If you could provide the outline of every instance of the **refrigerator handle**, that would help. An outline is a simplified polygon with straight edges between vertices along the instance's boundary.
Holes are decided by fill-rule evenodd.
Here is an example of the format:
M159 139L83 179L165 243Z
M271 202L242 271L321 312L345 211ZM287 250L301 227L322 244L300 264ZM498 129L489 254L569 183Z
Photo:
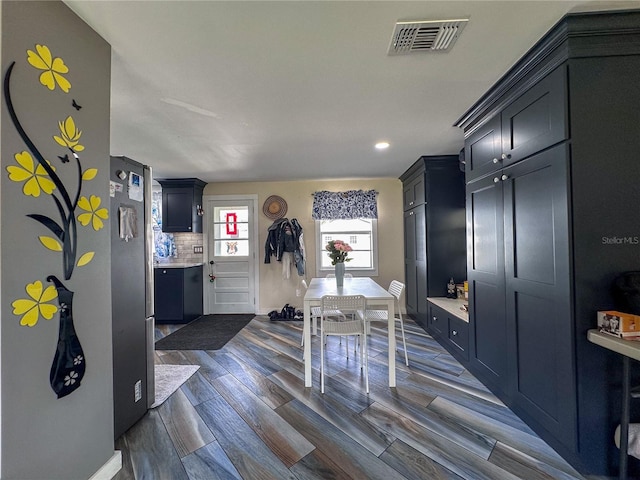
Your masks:
M144 220L145 242L145 255L146 259L145 266L145 287L146 309L146 317L150 317L154 316L154 272L153 268L154 248L154 238L152 214L152 169L148 166L144 166Z

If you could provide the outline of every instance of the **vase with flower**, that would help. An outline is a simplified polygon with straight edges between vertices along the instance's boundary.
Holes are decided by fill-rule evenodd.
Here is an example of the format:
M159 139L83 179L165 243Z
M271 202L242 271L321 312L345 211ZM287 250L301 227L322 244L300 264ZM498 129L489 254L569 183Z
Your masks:
M332 265L335 266L335 271L336 283L338 287L342 287L343 285L345 269L345 262L351 261L351 258L348 258L348 253L353 250L351 246L342 240L330 240L325 247L332 261Z

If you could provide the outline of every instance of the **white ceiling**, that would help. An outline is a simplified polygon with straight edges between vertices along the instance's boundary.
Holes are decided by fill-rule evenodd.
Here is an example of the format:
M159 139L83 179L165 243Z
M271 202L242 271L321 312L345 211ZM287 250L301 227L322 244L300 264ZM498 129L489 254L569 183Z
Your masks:
M207 182L256 181L368 177L397 177L421 155L457 154L463 144L463 133L452 124L503 74L567 12L640 7L640 1L277 1L109 1L65 0L66 4L112 45L111 154L127 156L153 167L155 178L197 177ZM387 56L393 27L398 20L470 18L468 23L451 52ZM392 143L388 151L376 151L372 145L381 139Z

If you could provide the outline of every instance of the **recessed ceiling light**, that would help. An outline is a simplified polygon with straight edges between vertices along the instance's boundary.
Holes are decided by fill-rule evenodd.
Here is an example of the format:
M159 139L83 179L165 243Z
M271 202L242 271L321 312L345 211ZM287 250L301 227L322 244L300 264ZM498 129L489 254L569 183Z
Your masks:
M379 142L375 144L375 148L379 150L383 150L388 148L391 145L387 142Z

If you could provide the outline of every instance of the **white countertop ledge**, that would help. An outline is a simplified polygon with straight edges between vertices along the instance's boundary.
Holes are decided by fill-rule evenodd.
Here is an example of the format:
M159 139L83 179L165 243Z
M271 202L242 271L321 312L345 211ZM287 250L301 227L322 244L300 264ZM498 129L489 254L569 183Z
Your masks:
M428 301L441 308L453 315L468 323L469 321L469 316L468 312L461 309L462 305L468 305L468 300L458 299L452 299L445 297L427 297Z
M187 268L201 266L205 264L202 262L160 262L158 263L154 263L154 268Z
M592 329L587 331L587 337L589 341L608 349L636 360L640 361L640 341L622 339L608 334L599 332L597 329Z

